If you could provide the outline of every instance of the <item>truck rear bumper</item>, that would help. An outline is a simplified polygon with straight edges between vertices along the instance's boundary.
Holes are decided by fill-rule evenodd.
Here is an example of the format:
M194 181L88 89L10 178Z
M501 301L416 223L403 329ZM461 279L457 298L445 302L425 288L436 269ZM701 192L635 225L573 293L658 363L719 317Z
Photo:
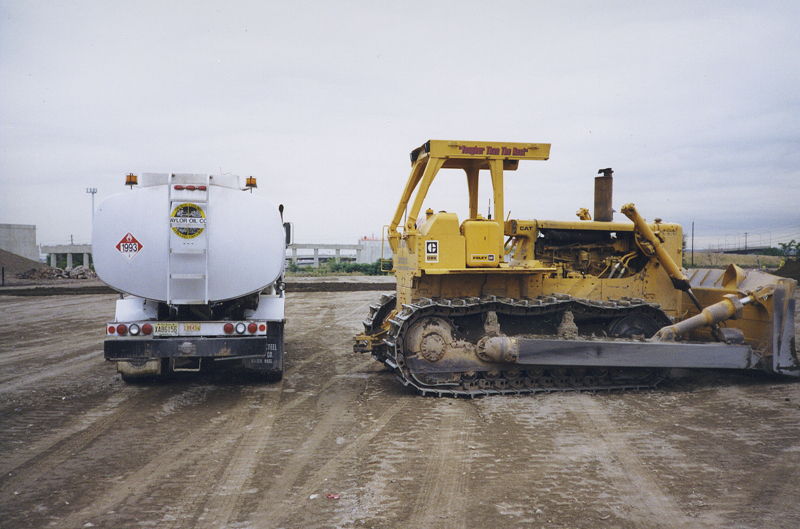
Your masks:
M282 336L257 336L255 337L221 338L197 337L175 337L155 339L127 339L121 338L109 339L104 342L104 357L110 361L143 361L161 358L206 358L218 360L243 360L248 367L266 371L283 370L283 343Z

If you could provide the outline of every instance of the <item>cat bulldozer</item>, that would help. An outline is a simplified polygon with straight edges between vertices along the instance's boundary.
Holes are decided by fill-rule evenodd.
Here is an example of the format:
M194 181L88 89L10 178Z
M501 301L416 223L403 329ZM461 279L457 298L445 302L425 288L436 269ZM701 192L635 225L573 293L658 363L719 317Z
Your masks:
M426 395L473 396L573 390L582 391L653 388L668 376L670 368L756 369L783 375L800 376L794 325L796 281L731 265L724 269L682 270L682 227L656 219L647 223L632 203L619 209L631 222L613 222L611 169L601 169L595 180L594 220L587 208L581 208L575 221L504 219L504 172L516 170L521 161L550 159L550 144L430 140L411 152L411 173L387 232L397 289L371 306L361 334L355 337L354 351L368 353L391 369L402 383ZM470 216L461 223L454 212L421 210L432 182L441 171L453 169L464 171ZM478 214L479 177L489 177L495 217Z

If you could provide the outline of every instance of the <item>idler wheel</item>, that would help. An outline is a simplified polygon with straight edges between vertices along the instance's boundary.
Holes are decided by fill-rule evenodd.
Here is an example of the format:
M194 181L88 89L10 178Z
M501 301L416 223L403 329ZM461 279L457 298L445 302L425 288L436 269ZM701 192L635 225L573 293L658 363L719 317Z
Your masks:
M610 326L608 332L609 336L618 337L632 338L636 336L641 336L645 338L650 338L661 328L654 320L647 316L642 314L632 314L615 320Z
M447 321L441 318L435 317L426 317L412 324L406 337L406 347L407 351L413 354L418 354L428 361L433 363L442 359L453 341L453 329Z

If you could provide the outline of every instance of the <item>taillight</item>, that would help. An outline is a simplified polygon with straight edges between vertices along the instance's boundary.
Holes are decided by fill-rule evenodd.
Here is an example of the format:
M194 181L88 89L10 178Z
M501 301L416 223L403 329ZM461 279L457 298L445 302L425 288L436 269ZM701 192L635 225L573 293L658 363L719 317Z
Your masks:
M118 335L123 335L127 334L127 326L124 324L120 324L116 326L116 330Z
M131 324L129 328L129 331L132 336L136 336L140 334L140 329L139 325L135 324Z
M258 325L255 323L251 322L250 324L249 322L247 329L250 334L255 333L258 329Z
M148 323L146 323L142 325L142 332L144 335L148 335L152 333L153 329L152 325Z
M226 323L223 328L223 329L226 334L230 334L233 333L234 329L234 325L231 323Z

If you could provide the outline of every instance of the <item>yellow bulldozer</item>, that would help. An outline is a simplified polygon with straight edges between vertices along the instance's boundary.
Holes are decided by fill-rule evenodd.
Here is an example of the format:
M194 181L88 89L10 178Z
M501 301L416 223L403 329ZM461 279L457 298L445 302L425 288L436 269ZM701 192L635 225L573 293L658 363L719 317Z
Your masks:
M800 376L794 332L795 281L731 265L726 269L682 270L682 227L659 220L647 223L631 203L620 209L632 222L614 222L612 204L613 170L602 168L595 179L594 220L586 208L579 209L576 221L504 220L504 172L516 170L522 160L548 160L551 144L430 140L411 152L411 173L387 233L392 252L397 292L371 305L364 332L355 337L354 351L369 353L393 370L401 382L429 395L470 396L573 390L653 388L667 376L670 368L710 368L757 369L784 375ZM465 171L469 216L460 223L456 213L421 209L433 180L445 168ZM489 176L495 216L477 213L480 176Z

